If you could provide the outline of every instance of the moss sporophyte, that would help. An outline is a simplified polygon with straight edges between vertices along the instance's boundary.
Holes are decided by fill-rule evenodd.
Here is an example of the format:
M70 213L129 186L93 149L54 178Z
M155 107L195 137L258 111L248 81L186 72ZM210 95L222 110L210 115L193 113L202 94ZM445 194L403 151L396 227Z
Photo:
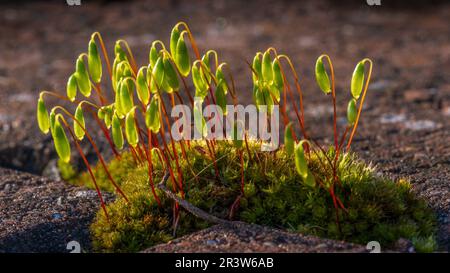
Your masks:
M100 33L96 32L91 36L87 53L80 54L76 61L75 71L68 79L66 96L50 91L41 91L37 106L37 120L41 132L52 134L62 174L68 181L96 189L101 207L91 227L93 244L98 251L135 251L208 226L213 222L238 220L364 244L375 239L388 249L400 238L412 239L418 250L431 251L436 247L434 213L412 191L407 180L393 181L378 175L372 166L366 164L351 151L351 144L359 123L372 72L372 61L366 58L357 63L351 80L347 112L348 123L340 135L337 126L335 76L331 58L323 54L316 61L315 74L320 91L331 97L333 109L333 146L325 147L308 134L304 116L303 94L298 75L290 58L272 48L256 53L252 63L248 63L253 82L253 91L237 92L228 64L220 61L216 51L210 49L202 56L189 27L181 21L171 30L169 51L160 39L150 44L148 64L139 68L127 41L119 40L114 45L114 58L111 63ZM247 96L250 92L253 97L257 128L264 136L251 134L252 124L245 124L245 113L235 120L236 109L245 108L238 104L238 96ZM107 162L99 149L93 134L98 131L102 133L114 157ZM75 147L87 169L85 173L77 173L70 163L71 147ZM84 140L89 144L98 158L97 165L91 166L81 145ZM74 109L57 104L48 111L45 101L48 95L68 102ZM106 204L101 191L110 191L117 195L114 202ZM284 144L278 145L278 129L284 132ZM296 120L291 121L288 111L293 111ZM105 81L104 66L107 70L109 85ZM198 218L197 210L208 216ZM278 125L278 113L282 122Z

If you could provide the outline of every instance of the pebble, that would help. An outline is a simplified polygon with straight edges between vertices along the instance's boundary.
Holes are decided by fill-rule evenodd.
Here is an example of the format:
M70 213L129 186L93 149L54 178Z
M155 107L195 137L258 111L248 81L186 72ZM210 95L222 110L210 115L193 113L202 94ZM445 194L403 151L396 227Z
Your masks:
M438 128L439 126L436 122L429 120L409 120L404 123L404 126L408 129L415 131L428 130L432 130Z
M385 124L398 123L403 122L406 120L406 116L403 114L398 114L388 113L390 114L385 114L380 117L380 123Z
M207 245L212 246L218 245L218 242L217 241L213 239L214 240L207 240L206 243Z
M59 197L58 197L57 201L57 205L59 206L63 205L62 204L63 197L61 196Z

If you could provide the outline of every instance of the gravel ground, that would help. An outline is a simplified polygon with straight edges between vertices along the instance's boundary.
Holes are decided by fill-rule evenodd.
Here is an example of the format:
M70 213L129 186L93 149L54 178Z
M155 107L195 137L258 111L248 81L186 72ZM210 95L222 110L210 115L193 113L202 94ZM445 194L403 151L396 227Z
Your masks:
M63 182L55 182L42 177L0 168L0 252L69 252L66 248L68 242L75 240L80 243L82 251L89 251L91 248L89 232L89 226L100 205L95 191L71 186ZM112 200L107 193L106 200Z
M143 251L147 253L155 252L172 253L195 252L219 252L223 253L238 252L256 252L260 253L265 252L359 252L367 252L366 247L345 242L323 239L312 236L305 236L300 234L290 233L279 230L261 226L248 224L240 222L233 225L217 225L195 233L174 240L169 243L155 246Z

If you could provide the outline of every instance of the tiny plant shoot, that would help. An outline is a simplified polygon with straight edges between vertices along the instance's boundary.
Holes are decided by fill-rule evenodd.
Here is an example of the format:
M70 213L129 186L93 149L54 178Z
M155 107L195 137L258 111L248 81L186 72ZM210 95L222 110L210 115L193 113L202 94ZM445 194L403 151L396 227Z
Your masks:
M148 63L139 66L125 39L115 42L112 59L99 32L92 33L86 53L81 53L76 60L73 73L68 77L66 95L51 91L42 91L37 102L37 122L42 133L51 135L61 164L70 164L72 147L77 150L88 172L78 175L75 182L95 187L100 201L101 209L92 227L94 245L101 251L129 251L169 240L177 234L184 234L208 225L185 211L185 202L213 213L222 219L238 220L281 227L296 231L361 243L367 240L379 240L390 244L400 237L413 238L425 250L434 249L433 228L434 223L426 206L413 195L407 182L396 183L376 176L374 170L359 160L351 151L351 144L357 130L372 74L372 61L366 58L357 63L352 76L348 104L338 107L346 107L348 124L341 131L337 126L337 114L335 76L331 58L326 54L319 56L315 65L315 76L319 89L330 98L333 109L333 147L324 147L308 134L304 116L303 94L297 72L290 58L271 47L263 52L257 52L248 67L252 76L253 90L238 92L228 65L220 60L216 51L208 50L202 55L187 24L181 21L172 28L168 47L160 40L149 43ZM260 151L266 143L249 135L244 120L236 120L225 138L209 137L208 124L215 119L220 125L235 117L227 111L229 101L235 108L238 104L238 96L251 96L258 112L266 115L267 120L258 126L275 129L269 119L279 107L284 133L284 145L270 151ZM172 127L179 123L190 124L193 117L194 126L183 126L183 130L196 130L203 138L199 140L174 138ZM93 137L94 132L101 132L114 157L110 162L106 161ZM82 142L88 143L98 158L98 165L91 166L81 146ZM174 120L169 111L179 105L186 105L182 112L193 111L192 117L184 112L181 118ZM105 204L101 190L113 191L119 197L111 204ZM202 111L207 105L222 115L206 118ZM49 96L68 103L50 107ZM225 129L217 126L214 133ZM290 120L290 112L294 114L294 120Z

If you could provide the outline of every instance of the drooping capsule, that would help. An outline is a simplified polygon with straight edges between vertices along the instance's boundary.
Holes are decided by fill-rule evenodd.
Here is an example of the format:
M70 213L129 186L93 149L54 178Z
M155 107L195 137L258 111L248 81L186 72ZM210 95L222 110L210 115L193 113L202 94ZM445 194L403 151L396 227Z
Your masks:
M120 99L121 111L123 111L125 113L129 112L133 106L134 105L132 95L129 89L129 85L127 84L127 80L123 80L121 85L120 92Z
M136 147L139 141L135 118L135 108L137 107L133 107L127 114L125 120L125 134L128 142L132 147Z
M262 70L261 57L262 55L259 51L255 56L253 60L252 67L252 77L254 85L258 85L258 80L261 80L262 76Z
M178 76L176 71L171 62L167 56L166 55L163 59L164 69L164 75L165 79L164 80L170 88L171 90L169 91L178 91L179 89L179 85Z
M363 88L364 78L364 62L360 61L356 66L353 73L351 81L351 92L354 99L357 100L360 96Z
M63 162L67 163L70 161L71 151L70 144L67 137L65 132L58 118L56 118L55 123L53 130L53 135L54 145L57 153L59 157Z
M37 117L38 125L41 131L45 134L46 134L49 132L50 124L48 112L45 106L45 104L41 96L38 100L37 107Z
M147 67L141 67L138 72L136 78L136 86L138 99L145 105L147 105L149 101L149 89L147 83L146 75L145 75L144 71Z
M114 145L119 149L121 149L123 148L124 140L120 120L116 114L114 112L112 119L112 136Z
M195 95L196 97L205 98L207 95L208 86L202 73L202 72L198 66L194 64L192 68L192 79L194 84L195 90ZM198 61L195 62L198 63Z
M175 62L181 74L185 77L189 76L190 68L190 60L188 50L184 40L184 36L182 32L178 41L176 51Z
M84 61L82 57L81 56L77 59L76 64L76 69L75 74L74 72L76 78L78 87L80 91L85 97L89 97L91 93L91 84L90 82L88 73L85 67Z
M262 77L265 82L269 84L273 81L273 75L272 64L270 56L270 51L266 51L263 55L262 62L262 68L261 66L262 72Z
M158 57L158 58L152 71L153 78L151 79L157 84L158 88L161 88L163 86L164 76L165 76L164 69L164 65L162 57Z
M85 121L81 103L77 106L75 113L74 118L75 116L75 120L73 120L73 124L75 136L79 139L77 140L81 140L84 138L85 132Z
M155 133L159 132L161 126L160 119L159 102L156 96L153 96L150 103L147 107L145 115L145 121L146 125L151 131Z
M172 29L170 39L170 52L172 56L174 59L176 58L177 46L178 41L180 37L180 32L177 25Z
M292 124L291 122L286 126L285 130L284 139L284 144L285 150L288 155L290 155L294 154L295 143L292 132Z
M66 93L67 91L67 96L69 99L69 100L73 102L75 100L77 92L77 83L76 78L74 74L72 74L69 78L67 82Z
M303 147L304 141L301 141L296 145L295 149L294 154L295 152L295 164L297 172L304 178L307 177L309 171Z
M278 90L282 90L284 85L284 79L282 74L280 65L279 60L275 58L273 61L272 66L274 80L273 81L274 85Z
M93 37L92 37L89 43L88 48L88 65L89 73L94 83L100 83L102 75L102 66L100 56L98 50L98 48Z
M356 101L355 99L351 99L348 104L347 111L347 118L349 125L353 125L356 121L357 113Z
M222 80L220 80L216 88L215 93L216 104L221 108L223 115L227 115L227 108L226 87L226 83Z
M325 68L322 60L322 56L317 59L315 69L315 74L317 83L322 91L326 94L330 93L331 92L330 81L327 73L325 70Z
M150 67L152 68L154 67L159 56L158 52L157 51L155 43L153 43L150 49L149 55L149 59ZM150 70L151 72L151 69Z

